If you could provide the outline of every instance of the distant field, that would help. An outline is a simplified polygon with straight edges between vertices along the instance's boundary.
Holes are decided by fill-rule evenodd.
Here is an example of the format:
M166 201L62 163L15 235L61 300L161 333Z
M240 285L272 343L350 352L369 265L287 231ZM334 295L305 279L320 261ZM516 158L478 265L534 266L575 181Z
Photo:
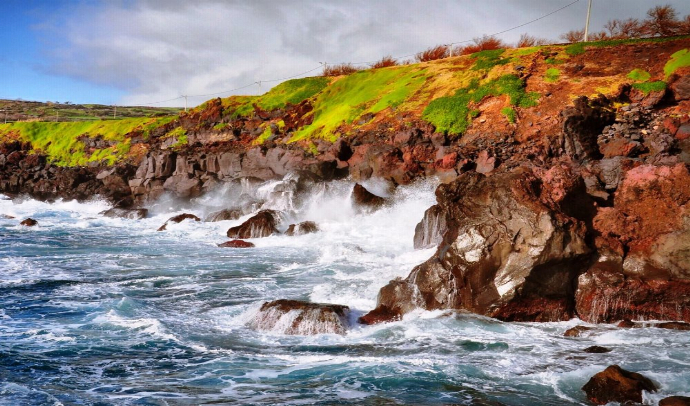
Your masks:
M180 112L181 108L168 108L133 106L114 106L94 104L81 104L21 101L0 99L0 123L20 121L57 121L61 122L70 121L82 121L112 119L153 117L171 115L175 115Z

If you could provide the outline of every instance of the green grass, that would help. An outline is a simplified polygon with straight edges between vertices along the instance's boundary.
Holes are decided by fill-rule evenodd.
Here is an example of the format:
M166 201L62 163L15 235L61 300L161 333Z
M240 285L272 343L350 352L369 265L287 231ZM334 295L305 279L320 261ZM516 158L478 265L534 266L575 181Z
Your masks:
M270 126L267 126L261 135L260 135L252 142L256 145L259 145L264 143L266 141L273 135Z
M30 142L34 151L39 151L47 155L50 161L59 166L82 166L90 162L105 160L109 162L113 162L124 157L129 150L129 143L126 136L135 131L144 131L148 128L154 128L175 118L163 117L161 118L131 118L119 120L110 120L79 122L20 122L4 124L0 124L0 140L17 135L20 140ZM77 139L83 135L92 138L99 136L105 140L116 142L116 146L96 150L92 154L87 155L84 144Z
M546 72L544 79L547 83L555 83L557 82L559 78L561 73L559 69L553 68L548 68Z
M476 59L475 63L472 68L474 70L489 70L498 65L504 65L510 62L512 58L503 58L501 57L505 51L505 49L500 49L496 50L487 50L478 52L471 54L471 57Z
M552 65L557 65L565 63L565 61L561 59L559 59L552 57L550 57L545 60L546 65L547 64Z
M533 47L531 47L516 49L510 53L514 56L524 56L531 55L540 51L543 47L541 46L537 46Z
M648 81L651 77L650 73L644 70L636 68L631 71L631 72L626 76L632 80L639 82L644 82Z
M644 93L647 94L651 92L657 91L661 91L666 89L666 83L663 81L657 81L655 82L636 83L632 85L635 88L640 90Z
M573 43L575 44L568 45L565 49L566 54L570 55L571 56L575 56L583 54L586 52L585 47L585 43Z
M539 94L533 92L529 93L525 92L524 83L516 75L508 74L482 84L477 80L473 80L469 86L458 90L455 95L435 99L431 101L425 109L422 116L425 120L436 127L436 131L454 135L460 135L466 131L475 115L470 107L471 102L478 103L485 97L507 95L511 106L520 107L532 107L536 105Z
M314 101L313 122L295 132L289 142L316 137L334 141L339 137L335 132L341 124L350 124L363 115L369 113L375 114L388 108L402 108L404 104L426 82L425 69L412 65L361 71L338 80L319 93Z
M677 70L681 68L690 66L690 50L686 48L675 53L671 55L671 57L664 67L664 72L667 78Z
M516 111L511 107L504 107L501 111L501 112L511 124L515 124L517 116L516 115Z

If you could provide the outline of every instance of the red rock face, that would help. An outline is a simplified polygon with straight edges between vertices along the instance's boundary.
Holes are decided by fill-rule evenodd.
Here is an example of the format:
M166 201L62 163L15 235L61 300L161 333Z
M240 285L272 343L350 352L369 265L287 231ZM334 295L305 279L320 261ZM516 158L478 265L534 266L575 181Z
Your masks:
M248 248L255 247L255 244L246 241L240 240L232 240L219 244L218 243L218 247L231 248Z
M642 391L654 392L658 389L653 382L640 374L624 370L617 365L613 365L592 377L582 389L586 392L589 400L595 404L602 405L612 402L627 403L629 402L642 403Z
M279 216L278 212L271 210L263 210L258 213L244 222L239 226L232 227L227 232L227 236L230 238L244 239L251 238L258 238L267 237L278 232L276 227L279 220Z

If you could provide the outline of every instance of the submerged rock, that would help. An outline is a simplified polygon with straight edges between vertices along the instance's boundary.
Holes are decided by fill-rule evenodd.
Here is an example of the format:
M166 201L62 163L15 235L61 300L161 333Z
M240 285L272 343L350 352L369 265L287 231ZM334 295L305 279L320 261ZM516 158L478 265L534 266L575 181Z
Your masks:
M213 212L208 215L205 220L207 222L215 222L229 220L234 220L238 219L244 215L243 210L239 209L224 209L219 211Z
M582 333L587 331L592 330L592 327L582 326L583 325L578 325L567 330L564 334L565 337L579 337L583 334Z
M218 247L241 248L248 248L255 247L255 244L245 241L237 239L238 240L233 240L218 244Z
M28 218L19 223L21 224L19 225L30 227L38 225L38 223L35 219L29 218Z
M303 301L282 299L269 302L265 302L257 314L249 323L249 327L253 329L291 335L338 334L345 334L348 326L347 317L349 313L349 307L341 305L313 303Z
M583 350L584 352L589 353L607 353L613 351L610 349L605 347L599 346L591 346Z
M230 228L227 232L227 236L230 238L242 239L267 237L278 233L277 227L279 220L279 212L272 210L263 210L250 218L240 225Z
M285 234L289 236L297 236L312 233L318 232L319 229L316 223L312 221L306 221L298 224L291 224L286 231Z
M148 210L144 208L136 209L111 208L100 213L102 215L106 217L115 218L140 219L145 218L148 214Z
M612 402L624 403L629 402L642 403L642 391L655 392L658 388L651 380L637 373L624 370L617 365L612 365L592 377L582 388L586 393L589 400L596 404L602 405Z
M2 214L0 214L0 219L15 219L15 217L10 215Z
M447 226L444 212L438 205L434 205L425 211L422 221L415 226L413 245L415 249L431 248L436 246L443 240L443 235L447 230Z
M201 219L195 215L187 213L182 213L184 214L177 215L172 217L165 222L157 231L163 231L167 229L167 224L172 222L173 223L179 223L185 220L190 219L200 223Z
M374 211L379 209L387 203L386 199L382 197L375 195L367 190L366 188L358 183L357 182L354 186L352 193L352 201L355 208L360 211Z

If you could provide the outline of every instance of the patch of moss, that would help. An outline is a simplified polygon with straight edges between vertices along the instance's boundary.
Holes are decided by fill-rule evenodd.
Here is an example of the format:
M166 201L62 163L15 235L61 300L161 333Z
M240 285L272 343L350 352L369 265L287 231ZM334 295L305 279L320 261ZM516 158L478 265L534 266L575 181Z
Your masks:
M213 129L217 131L221 131L225 130L228 126L228 124L226 123L222 123L222 122L213 126Z
M254 145L260 145L264 143L266 141L273 135L270 126L266 126L266 127L262 134L257 137L253 142Z
M188 138L185 131L185 134L183 134L178 137L177 136L177 140L172 146L171 144L171 148L175 149L188 144Z
M318 148L314 142L310 141L307 146L307 150L310 154L314 156L318 156L319 154Z
M554 58L556 57L550 57L545 60L546 65L547 64L552 65L557 65L565 63L565 60Z
M675 53L671 55L669 61L665 64L664 68L664 72L667 78L677 70L681 68L690 66L690 50L686 48Z
M548 68L545 74L544 80L548 83L556 83L558 80L560 76L560 70L555 68Z
M505 51L505 49L499 49L495 50L488 50L477 52L470 55L476 59L475 63L472 68L474 70L489 70L494 67L498 65L503 65L507 64L512 60L509 58L505 58L501 57Z
M631 71L631 72L626 76L632 80L640 82L644 82L648 81L651 77L650 73L644 70L636 68Z
M426 121L434 125L437 131L449 134L456 135L464 133L469 126L473 117L469 104L480 102L484 97L493 96L508 95L511 106L522 107L531 107L536 105L539 94L533 92L529 93L525 92L524 84L520 78L515 75L508 74L482 84L477 80L472 81L468 87L460 89L452 96L442 97L431 101L425 109L422 116Z
M585 47L585 43L573 43L575 44L568 45L565 49L566 54L570 55L571 56L575 56L580 55L586 52Z
M512 51L512 55L515 56L524 56L531 55L540 51L543 48L540 46L536 46L534 47L522 48Z
M652 82L636 83L632 85L634 89L635 88L642 91L643 93L647 94L651 92L657 91L661 91L666 89L666 83L663 81L655 81L657 82Z
M516 111L511 107L504 107L501 111L501 112L511 124L515 123L516 121Z
M164 139L171 138L179 138L186 135L187 131L182 127L176 127L165 134Z

